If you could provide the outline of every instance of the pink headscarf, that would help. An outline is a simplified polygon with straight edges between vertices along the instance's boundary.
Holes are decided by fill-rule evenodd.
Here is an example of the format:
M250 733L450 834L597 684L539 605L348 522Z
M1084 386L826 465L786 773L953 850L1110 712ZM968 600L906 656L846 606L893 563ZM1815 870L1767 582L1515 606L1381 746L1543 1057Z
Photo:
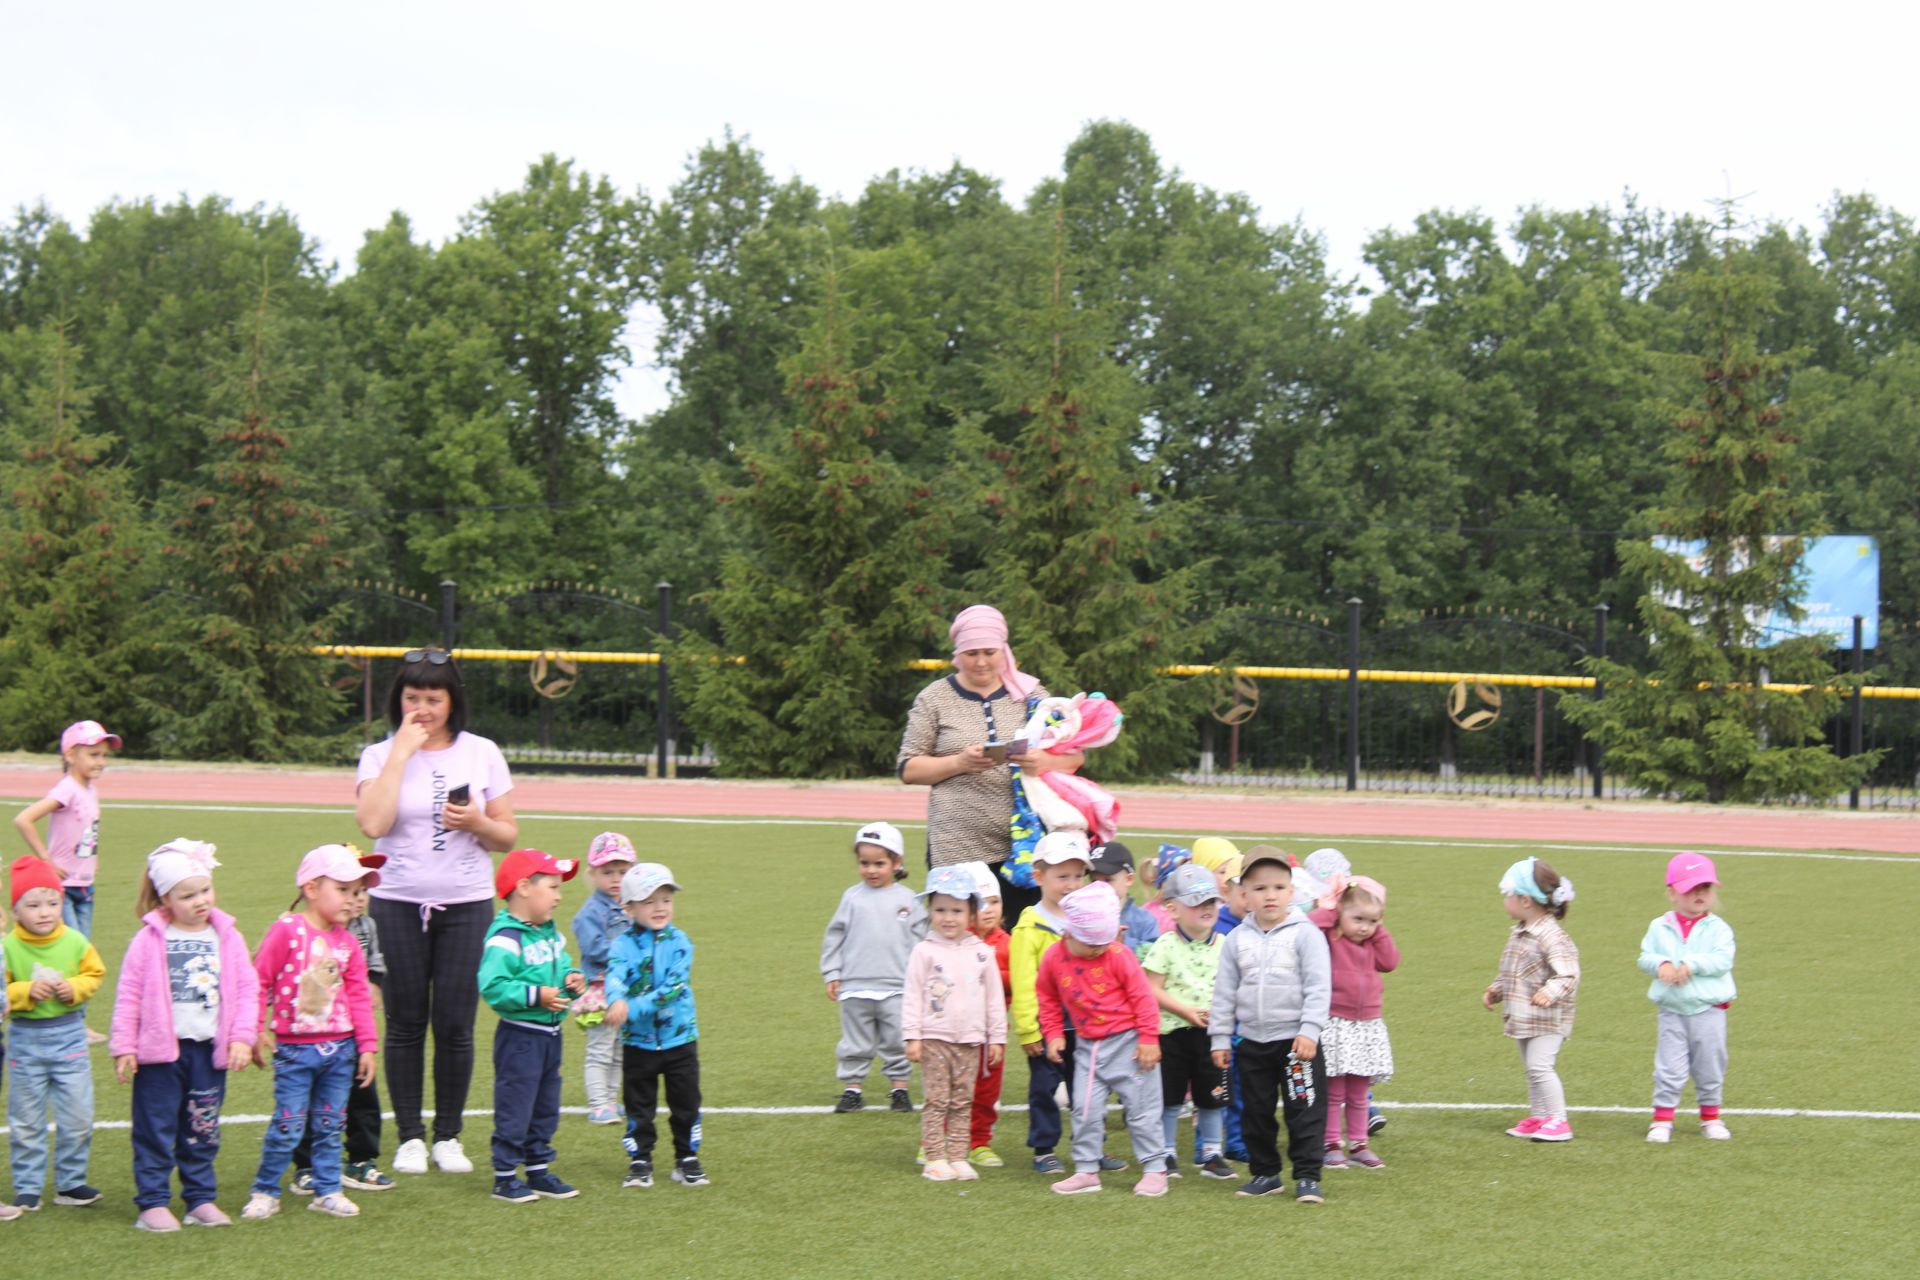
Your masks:
M1001 684L1016 698L1026 699L1038 684L1037 679L1021 672L1009 644L1008 625L1000 611L990 605L973 605L962 610L954 619L949 630L955 655L967 650L997 648L1002 656Z

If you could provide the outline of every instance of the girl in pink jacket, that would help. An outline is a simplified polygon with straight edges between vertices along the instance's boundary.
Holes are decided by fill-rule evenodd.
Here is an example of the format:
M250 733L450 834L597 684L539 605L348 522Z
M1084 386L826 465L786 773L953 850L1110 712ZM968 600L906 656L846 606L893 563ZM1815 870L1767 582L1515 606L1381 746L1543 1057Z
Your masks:
M142 925L128 946L117 987L109 1041L118 1080L132 1085L132 1141L139 1230L177 1232L182 1224L170 1211L172 1174L178 1172L188 1225L214 1227L231 1224L215 1203L215 1169L227 1072L247 1067L258 1031L258 980L245 943L229 915L216 909L210 872L217 866L213 844L176 838L149 854L137 904Z
M1382 1014L1383 974L1394 971L1400 960L1398 948L1383 922L1386 888L1370 877L1336 875L1310 920L1328 936L1332 987L1330 1015L1319 1047L1325 1061L1327 1092L1324 1168L1384 1168L1384 1162L1368 1145L1370 1086L1386 1082L1394 1072L1391 1048ZM1343 1120L1348 1150L1341 1147Z
M923 1090L922 1145L926 1161L923 1176L932 1181L972 1180L979 1177L968 1159L971 1114L976 1082L984 1061L989 1068L1003 1060L1007 1031L1006 1010L999 966L993 949L969 931L977 906L977 883L967 865L934 867L922 896L928 899L930 931L909 956L902 1005L902 1031L907 1059L920 1064Z

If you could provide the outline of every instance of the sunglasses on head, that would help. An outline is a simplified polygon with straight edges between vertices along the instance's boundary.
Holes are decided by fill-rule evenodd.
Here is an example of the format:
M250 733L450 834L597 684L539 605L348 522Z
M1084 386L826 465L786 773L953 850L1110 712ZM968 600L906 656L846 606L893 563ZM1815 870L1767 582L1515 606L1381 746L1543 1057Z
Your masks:
M452 660L451 654L444 650L415 649L402 654L403 664L412 665L424 661L435 666L448 665Z

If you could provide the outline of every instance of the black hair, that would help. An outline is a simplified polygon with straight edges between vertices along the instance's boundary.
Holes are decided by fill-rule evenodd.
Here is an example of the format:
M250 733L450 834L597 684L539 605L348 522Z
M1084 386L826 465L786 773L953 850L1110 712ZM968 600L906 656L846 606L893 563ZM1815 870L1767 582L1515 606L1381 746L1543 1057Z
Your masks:
M449 696L448 732L454 737L465 731L467 724L467 706L463 683L456 664L450 658L442 663L433 663L423 657L411 663L403 662L390 687L385 702L385 710L391 729L397 731L404 721L402 701L404 689L444 690ZM416 651L423 654L447 652L436 647Z

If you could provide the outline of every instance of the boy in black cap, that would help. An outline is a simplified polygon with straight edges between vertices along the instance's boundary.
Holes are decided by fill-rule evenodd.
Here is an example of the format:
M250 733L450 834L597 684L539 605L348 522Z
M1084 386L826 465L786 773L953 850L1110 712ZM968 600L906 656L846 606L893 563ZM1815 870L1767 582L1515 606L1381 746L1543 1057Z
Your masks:
M1131 901L1131 891L1135 878L1135 861L1128 847L1116 840L1092 848L1091 879L1108 885L1118 897L1121 905L1121 940L1136 958L1142 957L1162 931L1159 921L1145 908Z

